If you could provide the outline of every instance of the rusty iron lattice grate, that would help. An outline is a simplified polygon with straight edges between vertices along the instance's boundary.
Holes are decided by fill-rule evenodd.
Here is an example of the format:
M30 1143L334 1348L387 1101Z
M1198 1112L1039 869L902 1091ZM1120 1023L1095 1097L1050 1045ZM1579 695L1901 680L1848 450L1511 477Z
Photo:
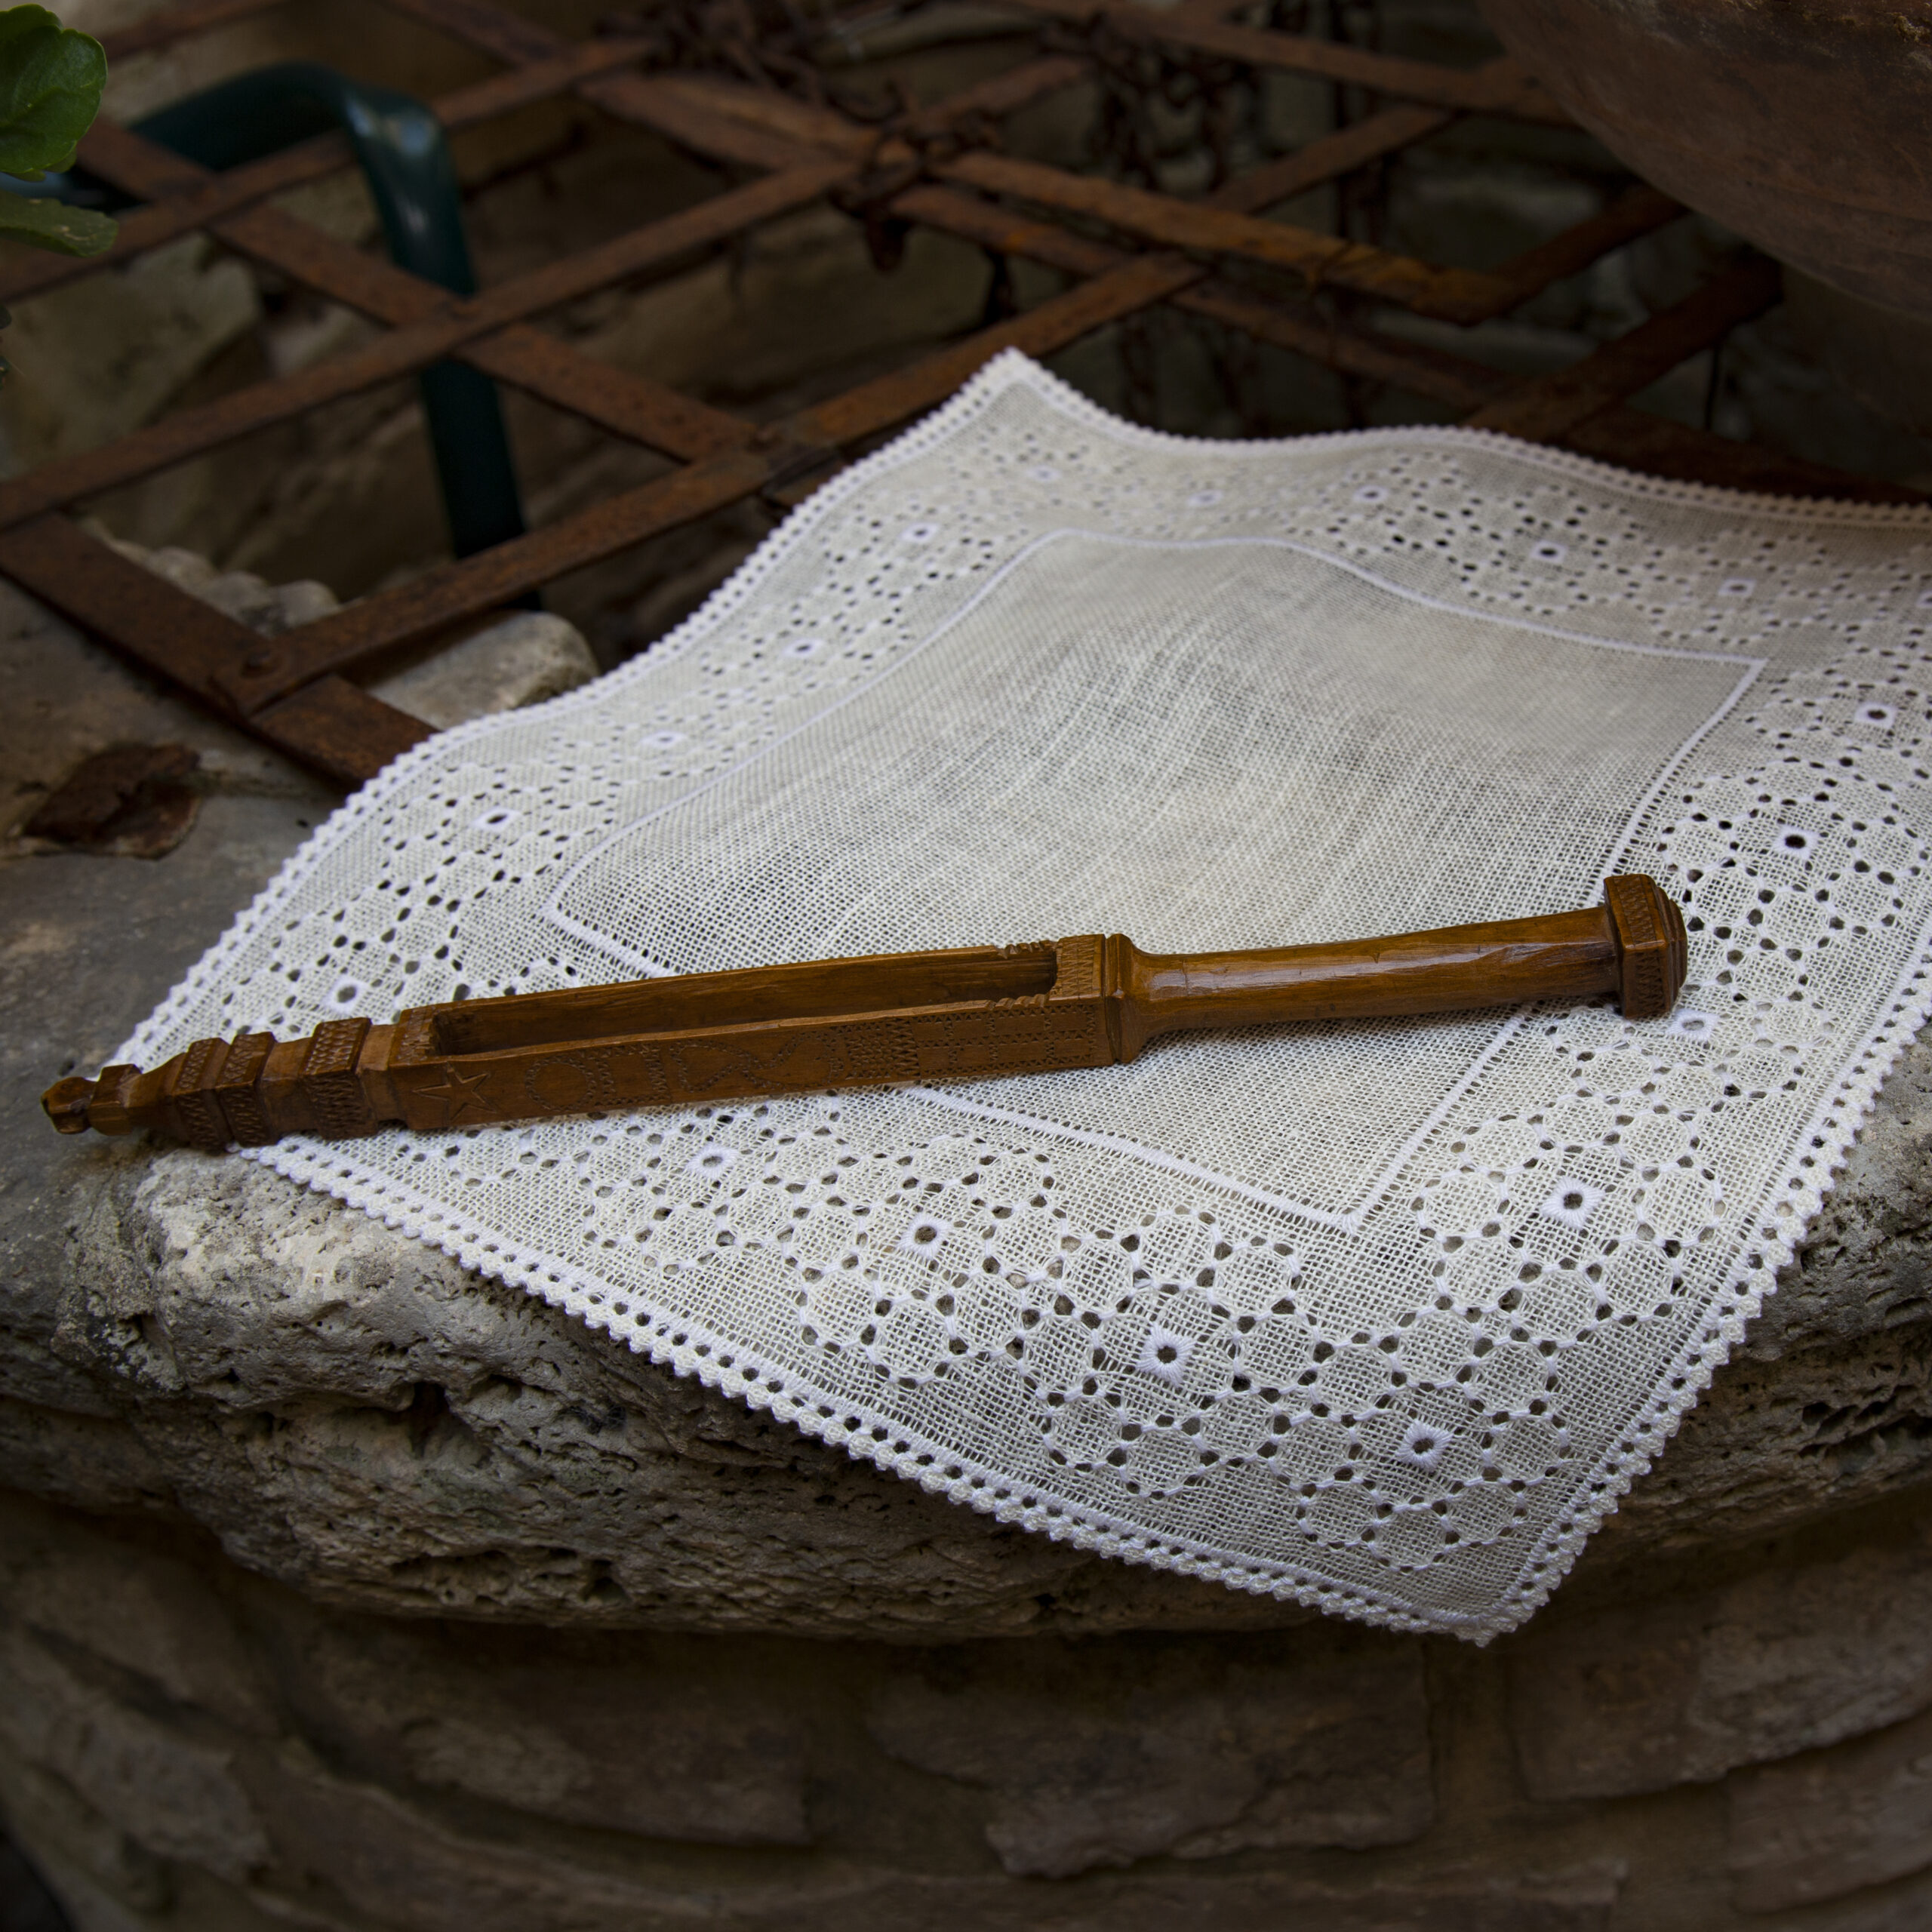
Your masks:
M82 164L137 202L112 252L89 262L34 256L0 266L0 301L18 300L199 230L234 254L384 326L370 345L294 374L263 380L0 484L0 573L305 765L346 785L364 781L430 728L364 691L350 675L395 647L427 641L565 575L751 497L787 506L860 446L935 407L991 356L1010 346L1049 356L1101 328L1168 306L1355 377L1428 398L1474 423L1665 475L1770 491L1896 500L1915 495L1641 412L1626 400L1779 299L1776 266L1749 255L1671 307L1558 374L1527 379L1367 325L1361 306L1382 303L1450 324L1497 318L1684 211L1639 185L1597 215L1488 272L1444 266L1270 217L1266 211L1315 186L1339 182L1472 115L1564 125L1562 112L1508 60L1461 70L1229 19L1237 0L1192 0L1161 13L1109 0L1020 0L1038 23L1032 51L995 77L882 122L844 107L795 54L716 45L675 14L578 42L489 0L385 0L386 5L503 63L502 72L432 103L452 131L566 94L656 133L740 178L706 199L463 299L271 206L272 197L353 165L342 136L321 136L252 164L215 174L103 120L83 143ZM68 514L89 497L451 357L672 460L666 474L490 549L438 568L271 640L119 555ZM536 325L544 314L825 198L864 223L877 253L919 223L1065 274L1063 291L835 397L761 426L589 356ZM1109 68L1117 85L1124 54L1298 73L1366 91L1365 116L1190 198L1009 155L999 140L1004 117ZM108 37L109 59L159 48L268 9L277 0L193 0Z

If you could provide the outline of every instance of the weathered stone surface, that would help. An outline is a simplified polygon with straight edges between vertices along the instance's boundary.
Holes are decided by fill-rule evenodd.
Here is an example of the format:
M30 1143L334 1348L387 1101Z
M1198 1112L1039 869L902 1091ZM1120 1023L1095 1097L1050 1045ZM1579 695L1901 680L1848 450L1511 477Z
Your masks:
M175 545L152 549L115 537L97 524L94 534L104 538L116 551L265 635L273 635L327 615L340 608L339 601L328 586L314 580L301 580L275 586L246 571L220 571L207 558Z
M427 1788L463 1793L543 1818L652 1838L723 1844L804 1844L811 1838L807 1817L808 1713L789 1687L743 1671L720 1678L687 1639L640 1639L621 1669L595 1666L542 1638L454 1647L428 1630L319 1620L308 1627L286 1626L302 1646L300 1671L284 1672L284 1690L312 1735L335 1743L337 1756L352 1756Z
M1656 1467L1632 1492L1593 1543L1586 1561L1598 1566L1774 1528L1932 1480L1932 1048L1921 1035L1891 1072L1801 1251L1736 1355L1684 1423Z
M1923 1715L1826 1750L1737 1774L1730 1783L1730 1863L1737 1904L1748 1912L1768 1912L1829 1899L1932 1867L1932 1713Z
M902 1672L873 1697L867 1720L874 1739L903 1762L991 1790L995 1800L985 1835L1008 1872L1053 1878L1165 1854L1192 1859L1257 1848L1333 1845L1357 1848L1407 1842L1425 1830L1432 1814L1427 1718L1419 1645L1407 1641L1360 1641L1325 1633L1272 1660L1252 1638L1238 1649L1205 1654L1195 1647L1087 1653L1057 1644L992 1645L964 1660L947 1652L924 1675Z
M103 1537L68 1535L60 1514L26 1503L15 1494L0 1491L0 1614L31 1647L84 1647L94 1656L141 1687L148 1698L202 1712L238 1733L270 1736L277 1727L266 1672L222 1601L195 1567L178 1556L143 1551L137 1558Z
M93 1932L96 1926L118 1928L137 1923L135 1914L166 1913L176 1900L171 1866L84 1801L63 1779L21 1761L0 1746L0 1801L13 1833L32 1847L38 1868L65 1904L79 1932Z
M95 1271L92 1234L76 1238L58 1332L128 1393L130 1421L181 1503L241 1561L338 1601L395 1611L690 1627L878 1630L940 1635L1032 1627L1072 1579L1091 1578L1091 1616L1133 1621L1134 1589L1175 1581L1109 1565L951 1507L607 1344L568 1316L518 1291L472 1278L445 1257L249 1163L174 1152L108 1182L96 1212L134 1268L111 1279ZM1176 1592L1182 1615L1218 1613L1220 1590L1195 1584ZM1245 1600L1257 1620L1279 1607Z
M252 278L244 264L202 236L189 235L139 257L107 283L76 281L18 304L8 335L7 354L21 377L0 392L0 424L14 466L23 469L94 447L158 415L227 348L248 334L260 317L260 305Z
M377 1924L418 1932L521 1932L524 1927L652 1927L701 1917L701 1902L673 1884L660 1888L623 1870L622 1862L579 1860L477 1833L461 1832L408 1805L380 1787L335 1777L298 1756L272 1768L268 1797L282 1827L278 1862L297 1882L290 1890L326 1890Z
M1881 1327L1863 1338L1803 1344L1795 1337L1770 1361L1746 1354L1722 1370L1654 1468L1621 1502L1583 1559L1595 1570L1620 1564L1640 1555L1669 1556L1777 1531L1932 1482L1932 1324ZM1901 1236L1899 1260L1909 1268L1923 1264L1922 1235ZM1819 1220L1829 1226L1856 1214L1859 1204L1828 1202ZM1915 1069L1928 1055L1923 1041L1912 1048L1906 1068ZM1774 1300L1764 1318L1767 1327L1780 1312Z
M1803 1932L1921 1932L1932 1922L1932 1878L1922 1872L1885 1886L1862 1888L1857 1893L1820 1906L1799 1909L1799 1913L1766 1917L1754 1913L1739 1922L1755 1929L1787 1924L1801 1927Z
M546 612L516 613L407 669L373 681L369 687L375 696L442 729L472 718L513 710L574 689L597 675L598 665L580 632L562 618Z
M269 1850L259 1820L227 1750L207 1744L81 1680L61 1660L52 1645L16 1629L0 1637L0 1672L8 1691L0 1703L0 1738L22 1763L61 1780L97 1812L120 1823L144 1847L158 1856L182 1860L233 1880L266 1860Z
M1932 1869L1905 1871L1899 1844L1927 1835L1910 1760L1867 1750L1924 1721L1853 1737L1922 1700L1923 1659L1909 1617L1926 1543L1910 1517L1932 1478L1930 1054L1907 1058L1780 1300L1542 1620L1485 1652L1324 1627L1275 1604L1084 1558L952 1509L611 1349L605 1339L256 1169L52 1140L31 1105L51 1073L108 1053L332 802L320 789L0 595L0 763L23 816L83 754L119 738L186 740L202 752L208 808L180 850L151 866L0 842L0 1478L62 1506L0 1499L0 1807L86 1932L540 1932L706 1926L783 1932L1152 1932L1196 1924L1359 1932L1918 1932L1932 1922ZM552 318L589 352L769 416L974 323L987 287L978 252L921 237L897 277L878 278L843 217L771 223L734 256ZM263 630L322 614L330 593L265 580L315 574L358 589L420 566L445 540L419 411L400 384L118 491L103 514L150 543L201 542L260 576L164 550L155 566ZM304 366L369 339L372 326L299 292L264 317L231 263L184 245L146 290L122 277L76 285L118 313L35 305L7 410L78 448L190 395ZM715 181L640 131L517 116L512 154L472 130L460 159L471 180L503 173L467 210L486 282L714 191ZM363 65L426 95L488 70L415 23L300 8L286 45L258 19L115 66L124 109L291 51ZM606 653L656 634L762 531L751 506L558 587ZM1447 147L1424 154L1392 204L1403 245L1502 254L1597 200L1530 170L1478 206ZM1252 433L1255 396L1296 428L1341 407L1338 385L1281 358L1232 398L1201 341L1168 329L1155 372L1167 425ZM661 472L660 458L513 393L506 398L536 522ZM1483 333L1509 366L1554 367L1642 316L1634 263L1684 241L1682 223ZM1282 146L1326 131L1328 89L1277 75L1261 117ZM1718 417L1774 390L1754 325L1727 349ZM335 234L370 238L368 198L348 174L300 192ZM1429 53L1477 59L1456 5L1389 0L1383 24L1426 13ZM1115 343L1077 350L1094 392L1130 404ZM552 689L542 651L493 685L511 703ZM428 694L400 701L439 724L497 699ZM1199 151L1159 164L1177 192L1208 186ZM1463 128L1457 140L1567 141L1563 131ZM97 29L150 0L75 0ZM1056 152L1082 162L1084 95ZM42 379L56 354L91 394ZM1695 418L1705 372L1678 371Z
M1051 1592L1051 1621L1078 1617L1068 1581L1099 1566L1058 1546L1013 1540L635 1361L546 1306L464 1275L441 1256L260 1169L174 1150L110 1175L91 1220L76 1227L61 1331L90 1364L115 1377L150 1457L232 1551L290 1580L372 1607L737 1627L920 1629L935 1636L1034 1627ZM1909 1409L1925 1371L1910 1330L1881 1336L1863 1353L1830 1343L1783 1358L1791 1383L1747 1457L1733 1439L1700 1461L1694 1423L1666 1457L1689 1524L1713 1514L1736 1534L1780 1526L1807 1502L1814 1509L1915 1482L1922 1472ZM1216 1613L1249 1624L1284 1614L1275 1606L1109 1567L1118 1593L1084 1614L1185 1625ZM1831 1421L1866 1392L1874 1361L1894 1365L1881 1399L1906 1413L1903 1450L1828 1471ZM423 1384L449 1417L419 1443L407 1416ZM1733 1485L1769 1491L1758 1512L1725 1512ZM1734 1432L1721 1377L1706 1429ZM789 1483L834 1484L836 1517ZM270 1408L281 1418L274 1431L244 1429L243 1414ZM790 1561L764 1561L775 1537ZM903 1586L879 1588L882 1564ZM296 1278L281 1254L305 1257Z
M383 700L439 728L525 706L574 688L598 675L596 660L576 627L551 613L517 611L486 624L458 641L427 651L370 681L368 688ZM328 586L312 579L272 585L251 571L219 571L207 558L177 546L152 549L114 537L98 530L118 552L266 635L275 635L336 611L340 602Z
M1135 1636L1098 1648L1054 1641L949 1650L518 1630L334 1614L226 1562L167 1525L108 1524L0 1494L0 1805L72 1903L80 1926L252 1927L258 1922L469 1932L617 1925L1016 1927L1038 1922L1042 1894L1001 1871L998 1826L1032 1805L1020 1829L1089 1844L1101 1808L1168 1814L1168 1829L1103 1853L1132 1869L1121 1888L1072 1881L1052 1893L1052 1923L1150 1924L1175 1908L1169 1847L1195 1862L1232 1912L1315 1910L1343 1926L1479 1922L1555 1927L1597 1924L1617 1884L1604 1860L1529 1860L1531 1876L1469 1866L1450 1838L1401 1874L1327 1871L1306 1863L1309 1844L1414 1841L1430 1830L1429 1758L1420 1644L1329 1626L1210 1641ZM1007 1746L1038 1755L1044 1780L1082 1773L1058 1737L1097 1761L1097 1807L999 1761ZM1225 1863L1232 1850L1277 1859L1261 1871ZM1324 1758L1339 1771L1333 1790L1315 1788Z
M138 1435L118 1417L99 1417L0 1395L0 1463L11 1485L37 1496L86 1509L172 1511L175 1503L165 1472ZM28 1352L17 1336L12 1339L22 1353Z
M1868 1542L1827 1561L1780 1564L1715 1589L1695 1590L1531 1626L1510 1652L1514 1734L1527 1787L1534 1797L1555 1800L1618 1795L1715 1778L1739 1765L1788 1756L1878 1729L1932 1706L1932 1517L1892 1540Z
M888 1927L901 1932L1172 1932L1175 1926L1308 1926L1326 1932L1606 1932L1621 1876L1614 1860L1516 1875L1449 1868L1409 1879L1362 1883L1272 1872L1103 1875L1040 1896L1038 1889L992 1876L895 1872L844 1861L759 1882L743 1874L734 1885L648 1878L439 1831L373 1789L307 1782L288 1812L306 1838L296 1854L312 1870L326 1870L349 1900L378 1924L418 1932L595 1932L616 1925L629 1932L666 1932L698 1922L737 1932L852 1932L854 1927Z
M39 1875L13 1841L0 1835L0 1900L5 1900L10 1917L9 1932L69 1932L58 1903Z

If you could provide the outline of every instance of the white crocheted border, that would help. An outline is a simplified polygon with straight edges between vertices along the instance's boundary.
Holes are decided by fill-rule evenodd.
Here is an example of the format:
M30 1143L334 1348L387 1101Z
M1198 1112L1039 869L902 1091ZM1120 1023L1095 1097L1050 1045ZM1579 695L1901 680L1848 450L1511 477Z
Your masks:
M719 1335L641 1305L620 1317L608 1304L601 1283L561 1257L517 1249L358 1161L343 1146L294 1140L246 1152L253 1158L441 1250L466 1267L540 1297L666 1365L955 1502L1080 1548L1409 1632L1449 1632L1481 1644L1521 1624L1546 1601L1594 1531L1654 1461L1775 1288L1777 1272L1792 1260L1889 1073L1932 1011L1932 928L1890 995L1887 1016L1857 1045L1797 1146L1813 1149L1764 1204L1789 1207L1782 1235L1753 1246L1724 1291L1734 1311L1687 1342L1657 1377L1657 1392L1635 1422L1649 1426L1640 1451L1609 1451L1577 1484L1578 1506L1535 1545L1491 1613L1420 1609L1390 1595L1340 1585L1300 1565L1233 1558L1209 1545L1162 1536L1011 1480L946 1447L846 1413ZM598 681L595 698L580 690L521 715L566 711L656 671L729 621L777 565L852 495L959 430L1012 386L1028 386L1059 411L1128 446L1191 451L1229 464L1277 458L1284 449L1477 445L1611 494L1814 526L1918 528L1932 536L1932 508L1775 497L1645 477L1490 432L1433 427L1347 432L1283 442L1219 442L1184 438L1124 423L1015 351L993 359L940 410L825 485L780 527L700 610L645 655ZM386 768L325 821L114 1057L142 1060L361 817L407 785L423 763L502 728L491 715L427 740Z

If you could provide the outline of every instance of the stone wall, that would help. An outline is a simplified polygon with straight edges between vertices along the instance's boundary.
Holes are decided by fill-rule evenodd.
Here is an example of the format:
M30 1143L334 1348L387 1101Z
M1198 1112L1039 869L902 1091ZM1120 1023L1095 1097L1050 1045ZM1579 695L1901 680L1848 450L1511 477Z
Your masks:
M1108 1927L1306 1926L1326 1932L1913 1932L1932 1920L1932 1644L1921 1607L1932 1580L1932 1515L1900 1509L1864 1518L1850 1538L1760 1547L1719 1579L1614 1604L1563 1595L1527 1633L1483 1652L1318 1622L1268 1632L1026 1638L925 1645L389 1619L337 1608L251 1574L178 1524L72 1512L15 1495L0 1500L0 1805L83 1932L297 1926L420 1932L549 1932L583 1927Z

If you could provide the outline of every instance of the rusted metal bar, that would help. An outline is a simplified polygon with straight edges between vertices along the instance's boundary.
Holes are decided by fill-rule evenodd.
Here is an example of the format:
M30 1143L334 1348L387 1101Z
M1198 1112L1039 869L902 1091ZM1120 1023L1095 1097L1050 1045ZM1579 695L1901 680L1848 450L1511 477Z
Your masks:
M1020 256L1078 275L1091 276L1122 266L1134 258L1130 251L1040 218L1022 214L1006 205L951 188L924 183L906 189L891 199L889 209L897 217L921 222L1000 254ZM1208 272L1204 266L1196 264L1195 281Z
M1312 305L1291 306L1211 277L1195 276L1165 298L1171 306L1203 316L1342 372L1363 377L1468 411L1507 397L1522 386L1521 379L1469 359L1322 313ZM1752 445L1746 445L1614 403L1548 440L1627 468L1731 488L1881 502L1924 501L1924 494L1905 486L1873 481ZM1116 248L946 189L920 186L894 199L894 211L999 250L1084 276L1109 274L1134 258Z
M459 298L273 210L257 209L217 226L216 233L264 263L396 326L379 341L309 370L262 381L0 485L0 528L119 485L309 410L407 376L451 353L610 430L679 457L706 454L749 434L737 419L685 398L666 386L598 362L535 328L501 325L592 293L654 265L728 240L753 224L810 202L844 173L822 160L801 173L767 177L469 299ZM134 153L134 137L121 136L116 162Z
M816 109L781 94L711 75L617 74L592 77L575 84L574 92L616 118L643 125L712 161L777 170L795 168L827 151L875 163L882 131L858 128L833 110ZM553 30L483 0L388 0L388 4L477 49L514 63L553 57L571 44ZM1041 60L973 86L919 112L908 125L918 139L931 139L962 121L1007 112L1078 80L1083 62L1055 58Z
M792 140L761 128L749 119L719 114L714 104L680 85L682 76L610 75L584 85L577 91L614 117L645 127L711 162L775 171L792 169L824 153L824 148Z
M191 409L181 411L94 450L56 460L0 485L0 530L134 481L319 407L410 375L439 357L441 343L457 348L466 331L460 318L397 331L365 348L289 377L268 379ZM597 426L680 458L700 454L743 439L750 427L645 377L599 364L537 329L520 327L491 336L464 352L473 365L589 417Z
M0 300L14 301L65 285L106 267L119 266L225 214L351 165L353 155L345 136L334 132L318 137L253 164L214 174L185 189L155 191L162 198L120 217L118 236L112 248L94 259L38 256L10 261L0 271ZM122 131L111 122L98 122L80 144L79 162L93 172L112 180L115 138Z
M752 495L812 457L830 463L838 446L889 430L937 405L992 356L1011 346L1038 356L1052 353L1109 321L1144 307L1201 270L1182 259L1140 257L1005 322L761 431L747 447L703 460L507 544L425 574L274 640L260 669L234 682L235 701L248 710L325 672L347 669L393 646L429 636L480 611L493 608L568 571L598 561L653 536Z
M255 162L218 173L207 171L194 185L123 216L115 245L101 257L80 260L45 254L9 263L0 273L0 300L14 300L65 284L106 266L119 264L217 219L354 165L354 153L345 135L331 131ZM561 54L445 95L430 105L445 128L455 131L550 97L580 75L598 74L635 60L643 44L632 38L583 42ZM102 122L82 141L80 163L106 178L114 179L115 136L122 130Z
M445 565L272 640L228 686L236 708L249 713L295 692L316 678L352 667L393 646L431 637L460 622L503 606L560 576L753 495L796 453L774 435L768 446L725 451L579 511L548 526L457 562Z
M1137 258L1040 304L1013 320L977 333L907 368L863 384L792 417L787 426L799 442L844 445L896 428L942 401L995 355L1014 347L1037 358L1052 354L1097 328L1158 302L1198 276L1200 269L1183 257L1154 254Z
M192 596L172 582L132 562L65 517L49 515L0 537L0 568L20 586L84 626L111 638L149 669L192 689L226 710L232 710L220 694L223 673L240 666L262 641L257 634L213 605Z
M937 177L1103 221L1116 228L1165 247L1232 255L1301 272L1312 286L1328 283L1399 303L1418 312L1457 322L1483 318L1511 304L1490 276L1463 269L1442 269L1338 237L1027 161L986 152L970 152L931 167Z
M1468 426L1497 430L1540 442L1558 439L1602 409L1642 389L1782 299L1781 275L1777 264L1762 257L1752 257L1720 274L1681 301L1567 368L1521 383L1506 396L1487 404L1468 419Z
M801 165L818 151L707 111L703 103L690 101L660 77L622 74L596 76L577 83L573 91L617 118L647 126L709 159L780 171ZM571 45L565 37L537 23L480 0L386 0L390 7L438 29L470 47L512 63L524 64L554 56Z
M1373 331L1305 304L1294 306L1211 278L1174 297L1171 305L1346 374L1466 410L1508 390L1512 378L1466 358Z
M389 10L418 20L478 50L513 64L522 64L547 57L566 43L565 36L537 21L485 0L384 0Z
M1233 192L1215 198L1223 205L1253 215L1403 149L1452 124L1458 117L1449 110L1414 106L1389 108L1260 166L1226 184Z
M395 758L434 734L431 726L380 701L346 678L332 675L315 681L281 703L265 709L245 720L246 728L321 774L346 786L366 783Z
M1077 57L1051 54L1032 60L954 93L934 108L913 113L900 131L913 141L938 137L961 123L978 118L996 121L1075 85L1091 74L1091 63Z
M228 681L263 648L263 638L226 614L127 558L62 515L50 515L0 536L0 571L85 630L195 694L220 714L337 783L361 783L405 749L430 735L431 728L340 678L327 679L300 694L300 701L250 718L229 695Z
M648 377L604 362L537 327L520 324L463 346L460 358L484 372L576 414L598 428L678 460L693 460L743 444L755 433L752 423L698 401Z
M1426 137L1457 118L1447 111L1406 106L1388 109L1227 182L1205 201L1213 207L1248 216ZM1676 204L1644 189L1641 204L1627 195L1617 208L1505 265L1488 299L1497 303L1526 300L1569 267L1583 238L1578 230L1587 229L1597 254L1681 211Z
M567 44L552 54L515 66L491 78L454 91L430 104L445 128L455 132L546 99L578 83L629 66L649 51L651 43L636 37L615 35Z
M0 569L293 756L346 783L365 777L427 728L368 696L342 674L396 645L426 639L564 574L755 494L785 501L841 456L934 406L1003 347L1046 355L1108 324L1164 303L1342 371L1433 398L1494 426L1669 473L1758 488L1881 497L1912 496L1643 415L1620 401L1773 297L1740 272L1557 377L1531 383L1228 277L1204 257L1257 262L1435 317L1468 323L1501 313L1681 211L1647 188L1492 272L1444 269L1257 217L1261 211L1426 138L1462 113L1563 118L1509 62L1464 73L1226 21L1217 0L1155 13L1120 0L1023 0L1033 13L1222 60L1313 75L1389 97L1398 103L1191 202L946 141L1081 80L1092 67L1077 51L1043 54L884 126L862 126L829 107L710 73L635 72L641 38L576 42L488 0L388 0L392 6L508 63L509 70L438 102L446 125L469 125L565 91L721 165L766 171L765 178L463 301L263 204L266 197L349 164L346 143L331 135L218 177L105 124L90 140L88 165L151 204L127 217L122 258L193 229L387 325L380 340L314 370L250 387L0 487ZM537 531L267 641L141 570L49 510L451 355L687 466ZM708 247L832 191L1076 277L1062 295L762 430L641 377L602 366L528 318ZM121 54L249 15L274 0L201 0L131 29ZM973 189L1106 225L1146 245L1137 252L964 192ZM0 295L50 285L28 267L0 281ZM54 264L55 279L94 271L99 262Z
M1465 411L1508 392L1514 379L1477 363L1371 331L1305 303L1292 306L1214 278L1197 269L1164 297L1168 305L1211 319L1345 373L1385 382ZM1048 223L1018 218L1001 207L945 188L920 186L894 198L893 211L1002 252L1032 259L1074 275L1096 277L1115 272L1135 258L1121 249Z
M1607 254L1679 218L1685 211L1681 204L1646 184L1640 183L1624 192L1605 210L1515 257L1490 272L1509 291L1506 307L1518 306L1555 282L1583 271Z
M1488 272L1438 268L1413 259L1243 212L1254 193L1269 192L1272 183L1250 192L1244 176L1205 202L1196 202L1003 155L973 152L934 165L934 175L1060 211L1094 217L1131 234L1166 245L1232 255L1300 271L1313 286L1331 284L1396 303L1417 313L1466 325L1494 319L1607 252L1681 214L1681 205L1647 187L1633 190L1605 211Z
M1095 5L1095 0L1015 0L1023 9L1081 26L1103 23L1122 36L1147 43L1181 47L1247 65L1307 74L1382 94L1468 112L1494 114L1566 126L1570 118L1520 66L1497 60L1472 73L1309 37L1232 24L1193 8L1160 11L1124 0Z
M883 129L860 126L832 108L814 106L777 91L718 75L700 73L652 75L648 83L652 99L677 103L735 129L746 130L786 144L786 151L831 152L861 163L872 160L891 137Z
M103 491L309 409L407 374L455 351L487 371L614 431L680 457L700 455L743 440L744 426L647 380L598 364L534 329L512 329L481 342L492 322L561 304L685 251L727 239L757 220L805 203L844 177L821 160L644 228L464 303L272 211L257 210L211 225L219 238L273 268L399 327L396 335L316 369L257 384L195 411L180 413L106 447L49 465L0 489L0 528ZM95 157L103 172L128 191L138 193L162 177L179 180L188 164L118 128L103 130Z

